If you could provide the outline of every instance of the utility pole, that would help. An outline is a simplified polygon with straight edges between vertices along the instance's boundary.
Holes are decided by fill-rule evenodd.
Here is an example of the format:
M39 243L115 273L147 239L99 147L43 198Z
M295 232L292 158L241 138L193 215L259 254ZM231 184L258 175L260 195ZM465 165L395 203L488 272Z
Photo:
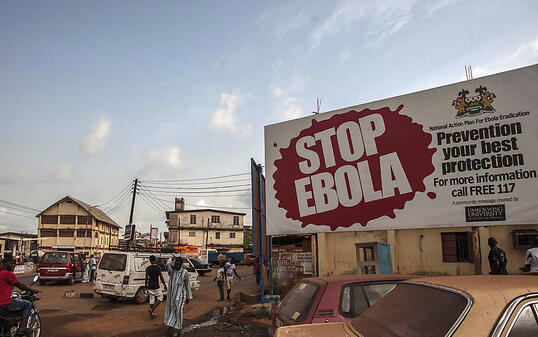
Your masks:
M208 235L209 231L210 221L209 216L207 219L207 224L206 239L206 250L208 247Z
M138 179L135 179L134 187L133 192L131 208L130 212L129 225L131 225L131 234L129 239L126 243L127 252L129 250L129 246L135 234L135 231L133 227L133 218L135 202L136 195L137 191Z

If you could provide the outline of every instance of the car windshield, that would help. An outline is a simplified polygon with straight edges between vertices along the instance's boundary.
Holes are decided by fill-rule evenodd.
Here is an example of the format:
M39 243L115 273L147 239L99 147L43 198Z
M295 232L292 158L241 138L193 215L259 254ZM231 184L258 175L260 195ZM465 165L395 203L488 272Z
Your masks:
M313 302L320 288L320 286L314 282L302 281L288 293L280 306L278 310L280 314L287 318L296 322L301 322L305 320L309 312Z
M205 264L206 263L199 259L191 259L191 262L196 266L197 266Z
M422 337L443 337L457 321L464 311L468 303L468 299L461 294L446 290L425 285L409 284L401 283L375 304L351 322L352 326L364 337L401 337L405 336Z
M105 253L102 258L99 265L99 268L103 270L116 271L124 271L126 266L126 256L125 254L121 254Z
M49 252L51 253L46 253L42 258L41 263L44 264L67 264L67 254L65 253L55 253Z

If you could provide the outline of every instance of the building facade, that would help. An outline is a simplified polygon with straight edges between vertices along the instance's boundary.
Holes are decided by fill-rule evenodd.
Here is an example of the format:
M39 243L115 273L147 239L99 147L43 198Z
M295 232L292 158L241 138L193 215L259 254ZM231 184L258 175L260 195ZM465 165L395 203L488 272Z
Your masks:
M176 198L175 206L175 210L166 212L168 228L168 240L171 245L186 245L211 248L226 252L242 252L244 235L243 221L246 214L212 209L184 210L184 198L180 199Z
M8 255L15 257L22 257L29 258L31 251L36 250L38 246L37 241L37 235L33 234L10 232L6 232L4 233L0 233L0 256L4 257Z
M68 196L58 201L37 215L39 220L38 231L40 246L41 250L69 250L79 252L85 254L98 253L102 253L107 250L112 246L117 246L119 242L119 231L121 227L113 220L101 210L88 204L74 198Z
M538 225L497 225L493 226L471 226L436 228L324 233L313 234L312 247L314 268L319 276L336 275L351 273L380 273L380 270L388 270L400 274L410 274L434 276L439 275L462 275L489 274L490 270L488 257L489 251L488 238L493 237L498 241L498 246L506 252L507 260L507 270L509 274L522 274L520 268L524 266L526 250L531 247L532 238L538 236Z

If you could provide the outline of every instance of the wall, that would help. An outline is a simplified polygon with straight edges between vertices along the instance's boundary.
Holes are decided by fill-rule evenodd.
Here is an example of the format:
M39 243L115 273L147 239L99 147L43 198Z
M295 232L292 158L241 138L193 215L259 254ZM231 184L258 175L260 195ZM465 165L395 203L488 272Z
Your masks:
M523 267L526 248L513 248L512 231L530 229L538 230L538 225L531 225L475 227L459 227L424 229L353 232L317 233L317 247L314 239L312 243L314 257L317 250L319 276L347 274L357 272L356 243L375 242L387 243L391 245L391 254L394 273L424 275L459 275L488 274L490 270L488 259L489 248L487 244L488 238L492 236L498 240L498 246L506 252L508 261L507 269L510 274L521 274L519 267ZM474 262L443 262L443 256L441 238L442 232L473 232Z

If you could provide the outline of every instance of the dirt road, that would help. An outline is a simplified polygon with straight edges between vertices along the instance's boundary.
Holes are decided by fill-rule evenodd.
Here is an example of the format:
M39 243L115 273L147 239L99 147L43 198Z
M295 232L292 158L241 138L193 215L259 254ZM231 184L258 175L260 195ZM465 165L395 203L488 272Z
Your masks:
M113 302L97 296L93 298L65 298L64 293L72 289L77 293L93 293L92 285L78 283L72 286L56 284L49 284L42 286L33 286L42 292L38 296L42 299L36 303L42 319L42 337L81 337L98 336L102 337L123 336L137 337L156 336L164 336L166 332L163 321L165 304L161 304L156 311L158 317L152 321L148 315L148 304L138 305L128 301ZM235 280L232 295L232 301L217 302L219 296L217 286L212 282L216 270L199 278L201 283L199 291L194 292L194 299L184 308L184 331L182 335L193 336L266 336L266 328L269 323L267 319L255 319L251 317L245 308L238 304L240 290L254 292L257 284L252 276L252 267L238 267L238 271L243 280ZM26 277L20 280L27 281Z

